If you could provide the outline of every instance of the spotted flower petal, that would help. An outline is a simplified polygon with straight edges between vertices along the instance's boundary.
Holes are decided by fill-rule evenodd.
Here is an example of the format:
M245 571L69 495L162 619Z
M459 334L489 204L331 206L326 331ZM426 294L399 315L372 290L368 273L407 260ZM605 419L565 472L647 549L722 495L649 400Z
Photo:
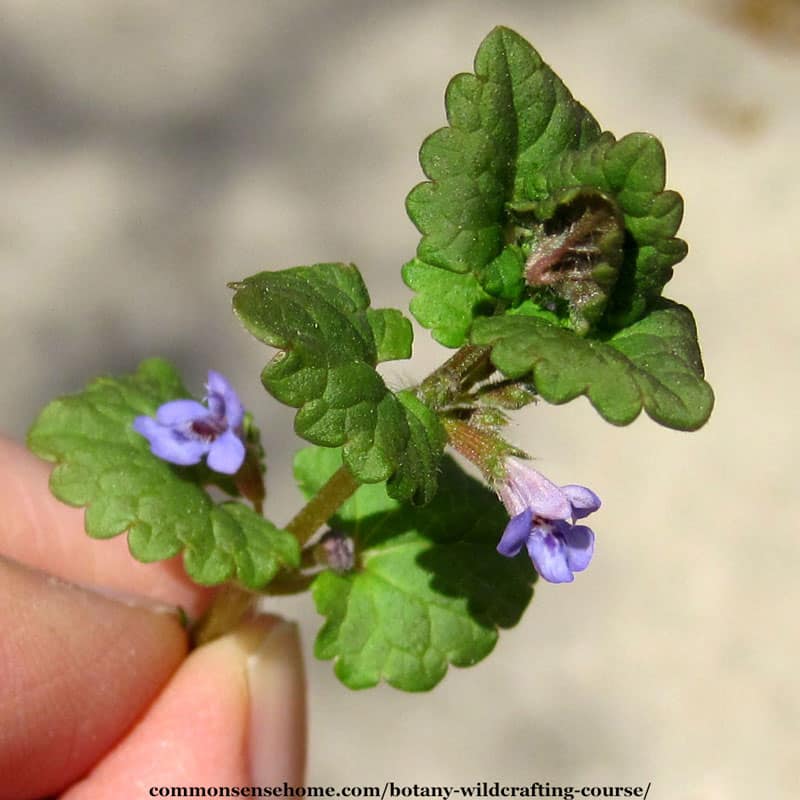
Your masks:
M562 522L559 526L559 533L564 543L567 564L573 572L581 571L587 568L593 556L594 546L594 533L589 527L581 525L571 525Z
M563 541L554 534L536 530L529 538L527 544L527 550L536 570L542 578L550 582L557 583L573 582L574 578L573 572L569 567Z
M244 410L237 394L224 376L213 370L209 370L206 387L208 392L207 400L211 411L215 416L226 418L231 429L237 429L242 423L244 415Z

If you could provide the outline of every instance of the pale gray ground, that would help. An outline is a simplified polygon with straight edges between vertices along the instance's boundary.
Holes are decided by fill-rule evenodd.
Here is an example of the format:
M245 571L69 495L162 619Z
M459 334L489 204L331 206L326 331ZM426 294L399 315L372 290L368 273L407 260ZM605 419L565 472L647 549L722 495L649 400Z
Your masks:
M266 355L231 316L225 282L260 270L325 260L353 261L363 269L376 305L408 303L398 268L413 253L418 236L402 211L405 192L421 178L415 154L423 136L443 124L443 88L452 73L469 69L476 46L494 24L507 24L529 38L606 127L618 134L644 129L661 136L669 156L669 185L684 193L689 254L667 291L690 305L698 318L707 370L719 398L711 423L696 435L670 432L643 418L626 430L609 427L581 400L561 408L540 407L524 415L517 434L554 481L590 484L606 502L593 520L599 541L593 566L571 586L543 585L521 626L502 636L495 654L477 668L453 671L431 696L410 696L385 688L354 694L337 684L328 663L311 663L311 783L455 783L476 781L626 784L653 781L652 798L796 797L800 708L797 674L797 401L800 180L800 53L754 38L693 5L652 2L308 2L4 1L0 3L0 302L3 310L1 428L19 438L47 398L76 389L98 372L127 372L146 354L173 357L198 391L209 365L230 375L261 422L271 454L272 518L283 522L298 504L288 476L292 413L268 401L257 380ZM414 367L391 365L387 373L396 384L420 377L444 356L420 331ZM286 613L301 619L309 649L318 623L309 599L283 604Z

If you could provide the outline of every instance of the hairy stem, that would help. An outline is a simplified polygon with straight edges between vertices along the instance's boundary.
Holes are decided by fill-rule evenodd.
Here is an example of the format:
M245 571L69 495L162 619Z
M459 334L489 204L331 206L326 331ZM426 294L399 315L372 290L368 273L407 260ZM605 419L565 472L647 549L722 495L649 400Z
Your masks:
M521 451L517 450L496 433L479 428L463 420L450 416L441 418L448 436L449 444L458 452L478 467L490 485L503 475L503 459L509 455L522 455Z
M489 359L491 348L483 346L465 345L457 351L454 355L422 381L416 390L419 398L434 409L438 410L453 402L457 397L476 383L489 377L494 370Z

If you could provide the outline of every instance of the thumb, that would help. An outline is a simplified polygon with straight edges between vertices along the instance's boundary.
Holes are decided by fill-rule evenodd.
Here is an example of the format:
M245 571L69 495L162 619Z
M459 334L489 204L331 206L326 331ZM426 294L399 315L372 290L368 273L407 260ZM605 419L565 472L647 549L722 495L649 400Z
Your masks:
M305 680L297 626L274 616L257 616L240 625L235 631L195 650L181 666L166 687L128 736L82 781L63 796L67 800L100 800L129 796L132 788L140 789L144 798L151 787L222 785L239 786L283 784L298 786L303 783L306 745Z

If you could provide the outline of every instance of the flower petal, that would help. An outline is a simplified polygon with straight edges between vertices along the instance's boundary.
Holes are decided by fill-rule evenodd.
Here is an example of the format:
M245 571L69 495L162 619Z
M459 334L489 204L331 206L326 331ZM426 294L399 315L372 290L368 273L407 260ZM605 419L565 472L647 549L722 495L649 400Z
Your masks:
M213 369L209 369L207 379L206 388L209 394L213 393L222 396L224 396L227 392L232 391L232 387L229 381L220 373Z
M546 532L538 528L534 527L533 533L528 541L527 548L531 559L537 571L541 577L550 582L557 583L571 582L575 579L567 561L566 549L562 540L552 532Z
M234 474L240 469L245 457L245 447L241 440L229 429L212 443L208 452L207 465L214 471L226 474Z
M566 495L572 507L572 516L573 520L580 519L587 516L600 508L601 504L600 498L591 490L586 487L578 485L567 485L561 487L562 492Z
M585 570L593 557L595 534L589 527L581 525L570 525L563 522L560 532L564 541L567 563L570 569L575 572Z
M180 399L178 400L170 401L160 406L156 413L156 419L158 423L164 426L172 426L181 425L198 418L208 416L209 410L200 403L194 400L188 399Z
M500 496L511 516L519 514L522 508L529 508L537 515L550 519L569 519L573 513L568 499L561 489L527 463L515 457L508 457L505 461L506 481L499 491Z
M218 417L224 416L229 426L235 429L241 425L244 414L244 409L237 394L227 379L221 374L213 370L209 370L206 387L208 392L208 402L209 408L214 415Z
M149 440L153 436L158 437L164 429L154 418L147 416L138 416L133 421L132 426L135 431Z
M141 416L135 419L133 423L133 429L147 439L152 453L163 460L179 465L190 465L197 464L208 449L208 445L202 441L185 437L170 427L161 425L151 417Z
M501 554L508 557L513 557L518 554L530 535L531 530L532 514L529 509L526 509L519 514L515 516L509 521L497 546L497 551Z

